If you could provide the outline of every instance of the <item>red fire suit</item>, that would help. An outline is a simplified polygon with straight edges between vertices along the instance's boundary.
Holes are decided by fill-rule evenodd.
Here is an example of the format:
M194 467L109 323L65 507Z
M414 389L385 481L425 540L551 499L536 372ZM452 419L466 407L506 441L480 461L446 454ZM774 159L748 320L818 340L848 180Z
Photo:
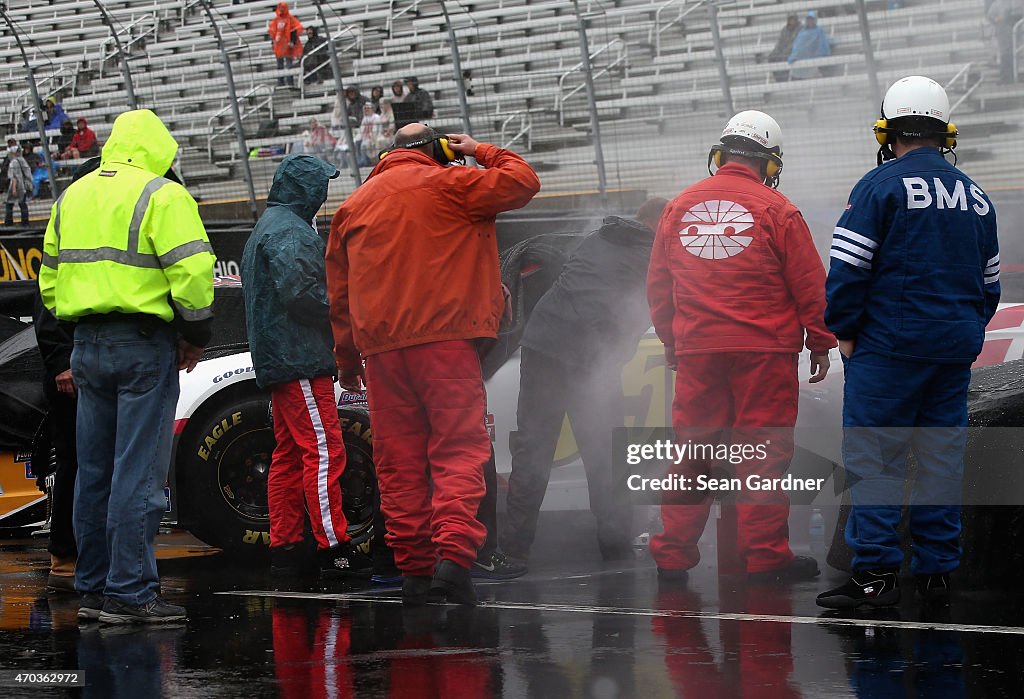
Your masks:
M397 566L405 575L431 575L438 557L469 568L487 532L475 517L484 489L483 468L490 458L490 442L484 425L485 397L475 339L494 338L504 309L494 225L496 213L525 206L541 186L536 175L522 157L493 145L479 144L474 158L485 168L444 167L424 152L398 149L385 157L335 214L327 247L327 277L337 365L343 376L360 372L363 356L382 508Z
M737 163L726 163L716 174L685 190L666 208L657 232L648 275L648 296L655 330L667 348L673 349L678 362L673 418L678 441L715 442L728 429L731 444L770 444L765 458L752 458L735 465L734 475L744 484L737 494L738 551L745 559L748 573L785 568L793 556L788 544L788 497L778 489L754 491L745 487L748 474L775 479L784 475L792 455L792 431L798 411L797 355L804 345L813 353L825 353L837 343L824 324L824 268L800 211L782 194L764 185L754 171ZM662 510L665 531L652 539L651 551L660 568L675 570L692 568L700 560L697 545L710 511L711 494L666 492ZM707 473L712 464L690 460L679 465L676 472L696 482L696 475Z

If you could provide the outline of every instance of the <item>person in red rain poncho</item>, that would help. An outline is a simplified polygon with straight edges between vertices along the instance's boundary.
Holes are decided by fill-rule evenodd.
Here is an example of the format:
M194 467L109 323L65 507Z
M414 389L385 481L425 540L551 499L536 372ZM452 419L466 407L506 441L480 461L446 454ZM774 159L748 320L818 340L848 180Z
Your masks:
M768 445L763 458L749 458L737 463L690 459L675 468L693 487L693 491L666 491L662 504L664 532L651 539L651 551L662 579L683 579L700 558L697 546L708 517L713 493L699 490L697 477L715 468L731 466L743 486L736 495L738 550L751 580L797 580L819 575L814 558L794 557L788 542L789 499L784 491L747 489L747 477L781 478L791 460L798 401L797 357L804 344L810 352L811 382L823 380L829 367L828 351L838 343L824 325L824 268L799 209L774 189L782 166L781 131L774 119L759 111L745 111L732 118L708 158L719 167L714 175L686 189L664 210L655 239L648 276L648 296L654 328L665 345L667 364L678 369L672 415L677 444L694 444Z
M268 25L267 32L272 42L278 70L291 69L293 65L293 60L302 56L302 46L300 37L303 31L303 26L295 16L290 13L287 3L281 2L276 6L275 15ZM290 86L295 86L294 77L289 75L286 82ZM277 85L285 85L285 78L279 76Z

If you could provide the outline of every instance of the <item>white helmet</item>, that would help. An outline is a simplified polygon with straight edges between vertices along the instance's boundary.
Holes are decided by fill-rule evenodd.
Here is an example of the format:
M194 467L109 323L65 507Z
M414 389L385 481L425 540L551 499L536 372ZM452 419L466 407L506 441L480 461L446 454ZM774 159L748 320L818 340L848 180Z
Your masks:
M738 113L730 119L724 129L720 140L725 144L727 139L742 138L747 140L759 150L782 156L782 138L781 129L776 121L770 116L762 112L754 110L749 110Z
M910 76L899 80L888 89L882 104L882 119L895 119L912 116L933 118L945 124L950 121L950 103L944 88L932 79L921 76Z

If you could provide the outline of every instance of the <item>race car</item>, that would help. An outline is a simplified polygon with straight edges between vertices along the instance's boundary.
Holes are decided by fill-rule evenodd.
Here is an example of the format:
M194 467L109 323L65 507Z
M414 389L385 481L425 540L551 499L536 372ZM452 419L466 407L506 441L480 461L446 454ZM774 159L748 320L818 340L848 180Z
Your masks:
M247 556L262 556L269 547L267 480L274 444L269 393L256 385L251 359L245 343L239 278L218 278L215 312L231 326L191 373L181 375L181 391L175 415L175 441L167 488L167 523L175 523L210 545ZM41 387L41 365L29 324L10 320L0 325L0 381L0 489L0 528L38 526L46 520L46 496L36 484L52 467ZM514 430L519 381L518 341L530 309L554 280L573 243L565 236L542 236L503 253L502 275L514 294L514 314L484 362L488 396L488 427L494 445L499 476L506 476L511 466L507 436ZM338 408L349 461L343 478L344 508L352 535L372 527L379 500L372 458L372 431L363 394L337 390ZM835 353L828 379L818 384L807 384L806 356L801 359L801 400L796 459L812 462L803 469L828 473L839 460L843 366ZM674 376L665 365L662 346L652 332L647 333L623 371L628 426L666 426L670 421ZM556 466L543 507L548 510L586 510L589 506L585 476L566 420L556 455ZM1024 357L1024 304L1002 304L992 321L978 366L996 364ZM800 429L820 426L834 429Z

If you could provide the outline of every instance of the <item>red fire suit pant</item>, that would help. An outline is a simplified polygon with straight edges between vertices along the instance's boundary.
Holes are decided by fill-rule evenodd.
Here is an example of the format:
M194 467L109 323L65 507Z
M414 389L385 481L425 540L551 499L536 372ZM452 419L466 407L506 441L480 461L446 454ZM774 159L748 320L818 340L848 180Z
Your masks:
M738 539L735 545L749 572L761 572L786 567L794 558L788 542L789 498L780 488L748 489L748 477L781 478L787 470L793 454L793 433L798 407L797 355L785 353L735 353L683 355L679 358L673 407L673 421L677 444L686 442L766 445L766 458L747 459L735 464L690 459L672 467L671 472L684 476L695 489L697 476L726 465L732 471L727 476L739 479L741 487L736 493ZM697 544L705 527L715 491L667 491L662 500L663 533L651 538L651 552L660 569L685 570L694 567L701 560Z
M271 547L278 547L300 542L303 538L305 514L308 509L312 532L320 549L326 549L347 541L347 522L342 510L341 477L346 467L346 453L338 415L332 378L327 376L276 384L271 390L274 430L277 443L273 455L268 480L268 496Z
M381 508L387 522L386 542L394 549L396 566L406 575L432 575L438 558L446 558L469 569L486 535L485 527L475 517L485 491L484 468L490 457L490 440L484 423L486 403L479 359L473 342L460 340L429 343L371 355L366 360L365 374L373 435L374 456L381 497Z

